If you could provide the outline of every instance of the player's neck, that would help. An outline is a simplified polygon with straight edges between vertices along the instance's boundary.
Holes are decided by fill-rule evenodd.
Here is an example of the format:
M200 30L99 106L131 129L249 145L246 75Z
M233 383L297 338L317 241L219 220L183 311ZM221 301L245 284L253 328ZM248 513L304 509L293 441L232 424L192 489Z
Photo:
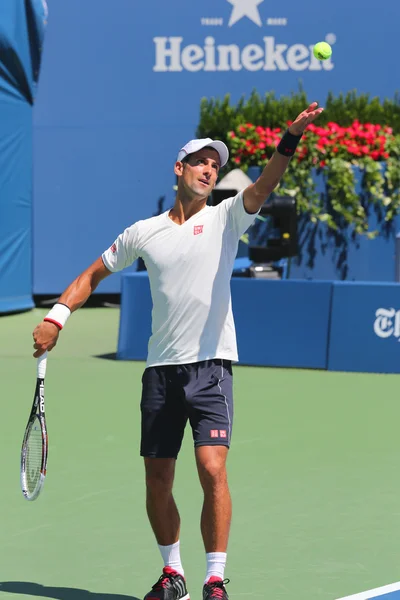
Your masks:
M177 195L176 200L174 206L169 213L169 217L175 222L179 224L182 224L200 211L206 206L207 202L207 198L194 198L190 199L181 197L183 195Z

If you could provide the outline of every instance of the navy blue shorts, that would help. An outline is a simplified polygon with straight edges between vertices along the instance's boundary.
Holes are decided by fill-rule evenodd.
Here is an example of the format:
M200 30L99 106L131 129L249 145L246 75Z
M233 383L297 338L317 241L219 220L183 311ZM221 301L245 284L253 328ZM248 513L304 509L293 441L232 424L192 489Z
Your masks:
M217 445L230 446L233 420L232 368L230 360L215 359L190 364L149 367L145 370L142 379L141 413L142 417L141 446L141 455L146 457L169 458L177 458L182 442L186 425L189 419L195 446L208 445Z

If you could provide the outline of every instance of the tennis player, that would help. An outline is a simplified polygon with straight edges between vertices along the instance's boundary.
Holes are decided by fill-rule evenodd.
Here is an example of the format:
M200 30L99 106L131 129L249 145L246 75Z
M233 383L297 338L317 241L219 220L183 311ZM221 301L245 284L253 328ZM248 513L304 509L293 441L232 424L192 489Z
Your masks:
M82 306L101 281L112 273L122 270L140 257L145 261L149 277L153 304L152 335L149 341L147 362L142 381L141 416L141 453L145 462L147 512L164 564L163 572L144 600L189 600L180 551L180 517L172 493L176 461L188 420L192 430L198 474L204 495L201 519L201 531L206 553L206 573L203 590L203 600L227 600L225 570L232 509L226 469L227 454L231 443L233 421L232 364L238 360L230 291L230 280L240 238L253 222L258 212L282 177L307 125L315 120L323 109L313 103L290 125L258 180L246 189L216 206L207 206L207 200L217 182L219 171L230 159L224 142L205 139L192 140L180 150L174 169L178 182L176 200L172 209L158 216L137 222L125 230L107 250L64 291L57 303L33 332L35 358L53 348L70 314Z

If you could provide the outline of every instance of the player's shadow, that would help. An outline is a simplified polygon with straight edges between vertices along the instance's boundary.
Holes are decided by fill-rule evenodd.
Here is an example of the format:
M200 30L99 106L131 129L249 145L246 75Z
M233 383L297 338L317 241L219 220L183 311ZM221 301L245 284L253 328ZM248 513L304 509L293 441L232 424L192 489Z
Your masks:
M91 592L87 590L74 588L46 586L30 582L6 581L8 582L0 582L0 592L4 592L10 594L14 594L49 598L57 600L141 600L135 596L131 596L119 594Z

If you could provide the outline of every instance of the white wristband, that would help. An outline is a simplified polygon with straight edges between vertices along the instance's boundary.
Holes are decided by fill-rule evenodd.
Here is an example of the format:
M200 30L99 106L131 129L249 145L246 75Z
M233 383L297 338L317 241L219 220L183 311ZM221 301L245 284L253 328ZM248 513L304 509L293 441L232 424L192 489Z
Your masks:
M61 330L65 325L71 313L70 309L66 305L57 303L53 307L49 312L44 319L44 321L52 322L58 326Z

